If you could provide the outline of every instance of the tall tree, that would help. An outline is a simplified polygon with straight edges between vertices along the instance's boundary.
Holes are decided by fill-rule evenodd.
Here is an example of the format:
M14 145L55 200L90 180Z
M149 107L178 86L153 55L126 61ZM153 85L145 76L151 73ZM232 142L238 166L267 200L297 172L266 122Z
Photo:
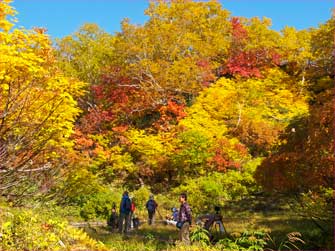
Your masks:
M318 190L320 186L332 187L334 178L333 166L334 162L334 138L332 134L334 131L334 96L332 90L328 90L319 94L314 102L310 107L309 116L299 118L292 122L287 128L286 133L282 135L282 141L284 144L274 153L264 160L257 170L256 175L256 179L268 190L274 190L286 192L306 192L310 190Z
M44 29L36 29L32 31L24 31L16 29L12 32L8 31L11 23L3 19L0 28L0 52L1 56L0 65L0 160L0 192L5 194L12 189L27 181L32 177L37 176L42 173L47 173L55 167L56 163L62 162L61 153L72 147L72 143L69 138L72 132L75 119L80 112L75 99L81 95L84 84L73 79L64 77L63 73L58 69L49 38L44 33ZM1 17L14 14L7 1L2 1L0 5ZM37 182L41 182L40 178Z
M285 37L294 37L292 44L287 46L296 52L291 54L289 67L293 73L292 69L296 70L296 75L302 77L305 82L304 89L309 90L309 113L303 116L299 116L292 121L281 138L282 145L267 158L258 169L256 175L257 180L267 189L273 189L288 192L298 192L312 190L318 190L320 186L332 187L334 175L333 171L334 157L334 138L332 134L334 131L334 96L333 92L334 74L334 30L335 28L334 17L317 28L297 33L290 29L286 29L285 33ZM308 39L298 42L300 36Z

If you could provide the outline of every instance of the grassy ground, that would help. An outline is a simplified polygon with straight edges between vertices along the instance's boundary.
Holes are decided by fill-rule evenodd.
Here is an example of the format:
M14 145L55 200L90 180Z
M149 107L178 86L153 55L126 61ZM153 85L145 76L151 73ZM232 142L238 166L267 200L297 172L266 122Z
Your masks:
M134 250L148 251L153 250L166 250L169 246L173 246L174 242L177 238L177 231L176 227L166 226L162 224L157 224L153 226L148 226L147 224L143 224L138 230L132 230L126 235L122 235L115 231L111 232L108 228L104 227L89 228L85 228L85 230L91 237L104 243L105 245L113 250L133 251Z
M286 235L291 232L301 232L302 238L307 244L300 246L302 250L318 250L321 248L318 230L313 223L305 219L300 218L284 211L278 211L269 213L244 213L243 216L231 217L224 217L224 224L226 229L229 234L237 235L245 230L251 231L254 230L262 230L268 232L272 239L269 243L269 247L275 250L287 238ZM126 251L131 250L157 250L161 251L170 249L178 238L178 230L173 226L167 226L161 223L150 226L145 223L137 230L131 230L127 236L120 235L116 232L111 232L105 227L86 228L86 231L91 237L104 243L113 250L122 250ZM322 247L331 250L333 247Z

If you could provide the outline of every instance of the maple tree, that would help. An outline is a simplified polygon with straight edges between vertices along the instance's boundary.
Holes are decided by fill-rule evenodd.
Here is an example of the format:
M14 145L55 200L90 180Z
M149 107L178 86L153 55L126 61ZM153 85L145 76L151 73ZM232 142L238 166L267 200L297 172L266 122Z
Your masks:
M266 18L262 20L255 18L248 19L244 18L232 17L231 20L232 29L231 36L231 43L227 58L223 58L223 62L219 69L219 74L222 75L246 77L262 77L262 70L273 67L279 64L280 56L277 41L280 37L279 33L268 28L271 24L271 20Z

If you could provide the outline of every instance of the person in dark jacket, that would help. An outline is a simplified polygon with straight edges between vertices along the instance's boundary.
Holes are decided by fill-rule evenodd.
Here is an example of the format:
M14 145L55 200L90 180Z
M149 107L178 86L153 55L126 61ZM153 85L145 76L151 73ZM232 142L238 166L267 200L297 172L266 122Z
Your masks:
M130 218L131 206L131 202L127 192L126 190L123 194L120 205L120 209L119 224L119 232L127 234L129 226Z
M155 213L158 206L158 205L154 199L153 195L150 195L149 199L146 204L146 206L148 213L148 224L151 225L153 224L154 218Z
M178 222L176 226L180 228L179 235L179 240L188 245L190 244L190 236L189 238L190 232L190 227L192 220L191 208L187 202L187 195L184 193L182 193L179 198L180 203L181 203L178 216Z
M118 227L118 217L116 209L116 204L113 202L111 210L111 213L109 218L107 222L108 226L113 230L113 229L117 229Z

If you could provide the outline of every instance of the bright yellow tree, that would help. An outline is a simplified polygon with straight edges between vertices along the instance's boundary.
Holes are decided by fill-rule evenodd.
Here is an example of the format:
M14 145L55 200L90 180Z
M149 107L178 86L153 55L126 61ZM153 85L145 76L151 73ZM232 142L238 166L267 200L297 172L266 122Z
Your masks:
M252 153L259 154L265 150L269 150L277 142L278 136L293 118L309 113L305 93L300 91L294 79L289 76L279 69L271 69L263 73L266 77L262 79L238 79L232 80L225 78L220 79L210 87L201 92L195 103L188 111L188 117L181 121L179 125L184 125L188 128L193 130L194 128L210 138L214 135L218 138L227 135L234 136L249 147Z
M66 78L57 67L50 41L43 29L36 29L32 31L27 31L16 29L10 32L11 23L5 17L15 13L9 5L9 1L1 1L0 6L1 29L0 34L0 140L0 188L2 192L17 186L22 182L26 182L29 177L33 177L41 172L48 173L54 166L61 153L71 148L72 144L70 139L75 119L80 112L75 98L81 95L84 84L73 79Z

